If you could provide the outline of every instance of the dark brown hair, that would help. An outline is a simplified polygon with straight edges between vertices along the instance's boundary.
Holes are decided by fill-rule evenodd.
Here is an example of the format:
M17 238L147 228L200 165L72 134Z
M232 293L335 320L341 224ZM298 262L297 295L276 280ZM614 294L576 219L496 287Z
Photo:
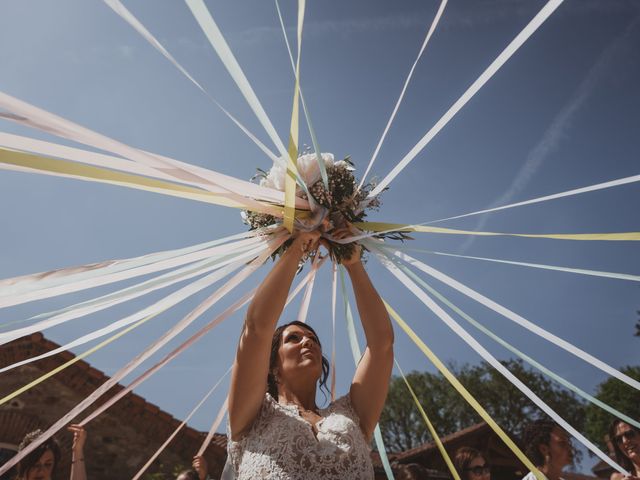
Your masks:
M199 473L192 469L181 471L176 478L176 479L187 480L199 480Z
M466 470L471 462L475 459L479 457L484 457L480 451L474 448L470 447L462 447L455 451L453 460L454 466L461 478L464 479L466 478Z
M276 379L272 372L277 366L278 355L282 334L286 328L292 325L297 325L311 332L316 338L321 349L322 349L318 336L313 328L303 322L297 321L293 321L276 328L273 335L272 339L269 366L269 372L267 378L267 391L277 402L278 396L278 389ZM322 354L322 373L320 379L320 386L323 393L329 393L326 384L328 378L330 366L329 362L326 357Z
M634 426L627 423L622 420L616 418L610 425L608 434L613 447L617 463L634 476L635 468L632 462L622 450L618 444L615 439L617 426L622 423L627 425L638 434L640 434L640 431Z
M47 450L51 450L54 457L54 462L52 472L55 475L56 468L60 460L61 454L60 448L58 442L52 437L45 441L30 453L23 458L17 465L17 479L21 479L26 478L27 473L29 472ZM21 451L38 438L43 432L40 430L36 430L25 435L24 439L19 446L19 451Z
M540 449L540 445L549 445L551 441L551 434L553 429L557 427L561 428L556 422L544 419L540 419L530 423L525 428L523 433L522 440L525 455L532 461L535 466L543 466L545 463L545 458Z

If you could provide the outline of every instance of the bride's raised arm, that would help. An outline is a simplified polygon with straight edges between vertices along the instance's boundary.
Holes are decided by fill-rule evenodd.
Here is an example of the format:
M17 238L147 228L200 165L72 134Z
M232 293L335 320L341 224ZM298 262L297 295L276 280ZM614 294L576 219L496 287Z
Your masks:
M357 367L350 390L351 402L359 418L361 428L366 438L370 440L383 408L387 394L390 377L393 365L393 352L394 334L385 306L373 285L360 259L360 248L358 244L352 256L342 262L349 274L354 292L359 314L367 343L365 351ZM349 234L342 232L342 236ZM337 232L334 236L339 237Z
M267 378L272 337L279 318L284 308L287 296L300 261L304 254L317 248L320 232L301 232L263 280L248 308L233 367L229 397L228 414L232 439L237 440L248 431L260 410L267 388Z

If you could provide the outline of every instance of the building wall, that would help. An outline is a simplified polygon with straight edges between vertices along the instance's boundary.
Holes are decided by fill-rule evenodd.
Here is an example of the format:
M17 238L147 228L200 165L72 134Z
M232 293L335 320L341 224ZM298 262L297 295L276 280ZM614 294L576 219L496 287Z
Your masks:
M87 425L87 441L85 447L85 456L88 478L95 480L129 479L133 476L178 426L180 422L135 394L129 394ZM38 428L46 429L64 415L107 379L101 372L91 368L84 362L79 362L72 368L68 368L25 392L6 404L0 406L0 444L19 445L25 434ZM163 471L169 475L177 465L190 466L193 457L204 439L204 434L188 428L181 431L150 468L148 472ZM0 392L5 395L18 389L63 362L65 358L54 360L48 359L19 367L0 375ZM220 475L226 458L224 439L216 438L218 444L212 443L205 453L213 479ZM63 456L57 479L69 479L72 434L62 429L56 436L62 448ZM8 355L3 346L4 356L0 350L0 365L6 365L17 361L15 355ZM86 417L94 409L90 407L80 417L69 422L74 423ZM122 386L110 390L102 401L106 399Z

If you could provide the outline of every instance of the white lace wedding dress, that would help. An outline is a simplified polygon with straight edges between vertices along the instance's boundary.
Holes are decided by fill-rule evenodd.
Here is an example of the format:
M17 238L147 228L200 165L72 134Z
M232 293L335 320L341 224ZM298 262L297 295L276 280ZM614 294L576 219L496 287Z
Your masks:
M373 480L374 474L370 456L370 448L359 426L359 420L352 406L348 395L340 398L319 412L322 419L316 424L317 436L308 422L301 417L295 405L281 405L268 394L266 394L261 410L250 431L239 441L229 441L228 451L235 475L236 480L262 479L279 480Z

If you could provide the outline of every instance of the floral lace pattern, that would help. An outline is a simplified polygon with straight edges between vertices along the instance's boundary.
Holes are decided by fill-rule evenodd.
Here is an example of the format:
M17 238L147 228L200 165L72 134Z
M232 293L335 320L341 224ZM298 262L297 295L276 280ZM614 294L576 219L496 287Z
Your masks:
M229 440L228 451L237 480L261 479L276 480L336 480L340 479L365 480L373 480L374 472L370 457L370 448L359 426L359 421L347 394L320 411L321 418L316 425L317 437L314 433L311 424L301 417L295 405L281 405L267 393L260 412L251 429L240 441Z

